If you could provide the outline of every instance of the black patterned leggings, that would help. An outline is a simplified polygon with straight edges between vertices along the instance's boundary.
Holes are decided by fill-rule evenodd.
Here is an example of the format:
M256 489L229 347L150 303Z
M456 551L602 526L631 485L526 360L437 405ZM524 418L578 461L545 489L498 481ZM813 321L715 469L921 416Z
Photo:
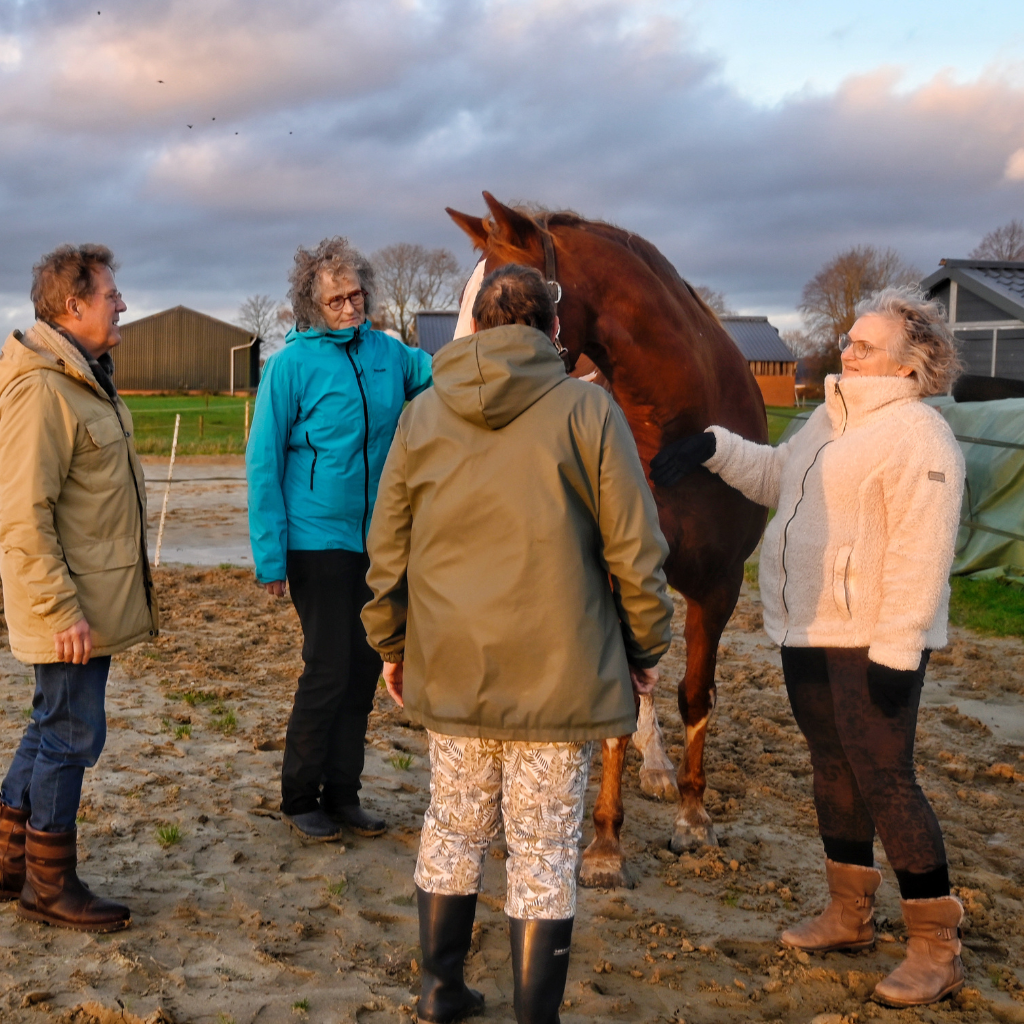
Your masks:
M796 720L808 743L813 767L814 800L826 852L833 859L857 862L857 856L835 856L832 851L870 849L876 829L890 864L903 884L908 876L926 876L930 890L946 876L946 858L940 824L916 780L913 754L918 710L929 651L925 651L917 670L900 672L870 663L865 649L782 647L782 661L786 684Z

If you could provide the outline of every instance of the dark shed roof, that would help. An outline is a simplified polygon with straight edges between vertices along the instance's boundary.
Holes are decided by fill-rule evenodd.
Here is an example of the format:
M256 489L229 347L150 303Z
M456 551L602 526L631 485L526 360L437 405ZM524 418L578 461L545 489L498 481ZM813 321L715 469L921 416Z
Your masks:
M1024 262L995 261L960 259L944 259L940 261L940 269L922 280L920 288L927 293L935 293L945 281L952 280L991 303L1006 314L1007 319L1024 320Z
M759 316L721 316L720 320L748 362L795 362L795 357L782 340L776 328L768 322L767 317Z
M440 311L424 311L416 314L416 324L417 338L420 348L433 356L442 346L453 339L459 316L459 312Z

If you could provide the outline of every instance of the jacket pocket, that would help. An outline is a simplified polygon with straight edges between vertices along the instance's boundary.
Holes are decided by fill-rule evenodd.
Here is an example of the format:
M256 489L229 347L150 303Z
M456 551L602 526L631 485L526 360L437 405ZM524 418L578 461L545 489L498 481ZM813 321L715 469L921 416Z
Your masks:
M109 416L86 423L85 427L93 443L98 447L104 447L122 439L124 435L119 420L114 416Z
M140 559L138 542L135 537L129 536L97 541L92 543L64 549L64 556L72 575L82 575L134 566Z
M844 620L852 619L850 587L850 561L853 550L851 546L843 546L838 550L833 567L833 597L837 609Z

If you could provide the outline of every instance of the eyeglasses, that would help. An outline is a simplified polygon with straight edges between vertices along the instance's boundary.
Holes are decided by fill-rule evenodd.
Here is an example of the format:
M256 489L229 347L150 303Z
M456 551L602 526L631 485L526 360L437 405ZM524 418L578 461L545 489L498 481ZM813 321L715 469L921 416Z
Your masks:
M118 291L112 291L114 292L109 292L103 297L108 301L119 303L123 301L122 294Z
M871 350L887 352L887 349L877 346L871 345L866 342L852 339L849 335L844 333L839 336L839 346L840 352L845 353L849 348L854 359L861 360L867 357Z
M339 311L343 310L346 304L351 304L354 310L363 306L364 301L368 294L365 289L359 289L348 294L337 296L322 304L328 307L334 311Z

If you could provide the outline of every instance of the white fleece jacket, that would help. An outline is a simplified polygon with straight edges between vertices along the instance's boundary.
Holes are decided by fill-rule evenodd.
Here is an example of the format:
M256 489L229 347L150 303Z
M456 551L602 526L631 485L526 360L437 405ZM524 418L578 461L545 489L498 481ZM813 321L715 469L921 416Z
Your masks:
M826 401L791 440L776 448L751 442L717 425L709 428L716 436L716 454L704 464L753 501L779 510L765 531L760 561L760 585L766 633L779 644L797 647L868 647L871 661L899 670L916 669L923 650L945 646L949 595L948 577L959 523L965 468L961 451L948 424L935 409L920 402L918 386L912 378L866 377L844 380L830 375L825 382Z

